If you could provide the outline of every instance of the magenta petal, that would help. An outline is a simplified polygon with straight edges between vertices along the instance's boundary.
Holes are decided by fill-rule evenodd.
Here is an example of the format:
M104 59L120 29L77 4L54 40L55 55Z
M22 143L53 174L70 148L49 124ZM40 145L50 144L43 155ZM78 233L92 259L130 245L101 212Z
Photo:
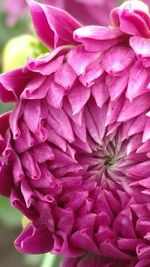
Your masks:
M111 75L113 76L118 75L120 75L123 71L129 67L133 60L134 60L135 56L133 52L129 47L120 46L116 46L112 48L105 53L102 61L102 65L105 71Z
M27 126L32 132L38 132L39 129L41 125L40 126L42 117L41 114L41 108L40 101L36 99L37 100L33 100L28 102L27 101L24 107L24 119ZM32 112L32 118L31 119L31 114ZM33 111L35 112L33 114L32 111Z
M34 99L38 98L41 99L45 97L49 88L49 86L51 79L50 79L46 77L39 77L37 76L34 81L34 78L33 81L28 84L25 89L21 95L21 98L24 99L28 98L29 99ZM42 87L42 91L41 89Z
M116 8L112 11L111 16L111 20L113 25L119 27L121 30L122 31L128 34L130 34L134 36L150 37L150 29L149 20L148 7L141 1L127 1L118 8Z
M149 267L150 265L150 260L148 259L142 259L144 260L140 260L135 266L136 267Z
M74 233L71 237L71 242L74 246L76 245L80 248L87 251L95 253L98 252L98 249L96 245L93 241L91 237L86 233L86 230L81 230L83 231L78 231Z
M47 97L46 97L48 104L54 107L55 108L60 108L62 105L63 98L65 94L65 89L61 86L58 84L54 82L52 83L51 84L51 85L47 94Z
M66 64L63 64L61 68L60 67L56 73L55 72L55 76L54 78L56 83L57 83L63 87L65 88L63 89L69 90L71 88L75 81L77 77L75 73L71 67L68 63L64 63Z
M74 141L74 137L70 121L66 113L62 110L57 109L55 108L49 107L49 113L50 111L49 118L49 124L56 132L58 134L62 137L66 139L68 142L72 142ZM56 119L56 123L55 121Z
M52 248L53 244L53 240L50 233L46 228L42 226L37 228L32 224L28 225L30 226L27 226L16 240L15 242L15 246L19 252L23 253L34 254L44 253L49 252Z
M4 102L16 102L18 98L23 90L24 86L33 78L34 78L34 74L29 73L28 71L24 73L22 70L22 68L18 68L18 69L13 70L6 73L1 74L0 77L0 99Z
M110 48L119 42L123 35L121 31L119 29L103 27L99 26L87 26L78 29L74 31L74 40L78 42L80 42L84 45L86 50L90 52L95 52L102 51L102 52Z
M130 167L128 170L128 174L130 175L134 175L142 177L147 177L149 176L150 166L150 161L147 161L143 162L134 166L135 167Z
M85 38L97 40L111 40L119 37L123 34L122 33L118 28L105 27L101 26L86 26L76 30L74 33L74 37L76 41L79 41L83 39L81 38Z
M9 197L11 193L12 183L13 185L13 180L11 175L9 171L8 173L8 169L0 160L0 194L6 197Z
M145 144L146 141L150 140L150 118L147 118L147 119L145 127L143 134L143 136L142 140Z
M134 263L129 261L116 260L103 257L104 256L99 256L90 254L86 254L88 255L78 258L64 258L64 259L61 263L60 267L134 267ZM148 267L148 265L140 265L136 267Z
M97 104L98 107L99 105L100 109L107 100L108 100L109 96L108 90L107 89L105 83L100 83L99 81L93 85L92 88L92 94Z
M5 135L6 132L9 126L9 118L11 114L11 112L6 112L8 113L5 113L1 115L0 116L0 135L3 135L1 136Z
M68 257L64 258L60 265L60 267L76 267L78 262L79 258L66 258Z
M27 64L26 68L33 72L33 73L36 72L41 74L45 76L49 75L53 73L59 69L63 62L64 56L59 54L61 54L61 51L64 51L66 49L61 47L41 57L35 59L31 58L28 58L27 63ZM58 56L57 57L57 58L54 57Z
M73 31L81 26L79 22L66 12L60 9L51 6L39 4L37 2L30 0L28 0L28 2L32 18L36 33L41 40L47 47L52 48L62 45L71 44L75 44L75 42L73 39Z
M116 100L123 92L125 89L128 83L128 76L129 74L128 73L121 76L108 76L108 78L106 80L106 84L107 90L108 90L112 101Z
M128 100L126 100L122 110L118 119L118 121L125 121L135 117L138 115L139 115L148 109L149 105L149 101L148 96L149 95L145 94L140 97L142 98L135 98L132 103Z
M86 88L80 84L77 85L73 87L75 88L72 88L72 92L69 96L68 98L72 108L73 114L75 114L79 113L84 106L88 100L90 96L90 90L87 88Z
M147 58L147 60L150 56L150 40L148 39L135 36L130 38L130 46L132 47L136 54L138 58L138 59L143 60Z
M144 68L142 63L140 62L136 62L133 66L130 72L129 77L128 85L126 93L127 98L131 101L136 98L136 97L141 95L147 92L148 92L148 88L147 90L149 79L149 71L145 68ZM140 80L139 78L140 76Z

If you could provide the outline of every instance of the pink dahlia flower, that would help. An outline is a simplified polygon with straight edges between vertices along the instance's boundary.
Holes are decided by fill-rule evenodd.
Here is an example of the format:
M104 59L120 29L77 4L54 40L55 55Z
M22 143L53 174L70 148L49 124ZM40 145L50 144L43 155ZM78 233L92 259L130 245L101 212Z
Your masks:
M42 3L49 4L56 6L65 10L71 14L78 19L81 23L86 24L103 24L107 25L109 22L109 15L112 8L113 8L117 5L116 0L92 0L94 1L88 0L41 0ZM3 0L4 2L4 9L8 14L7 24L11 26L14 25L19 18L24 12L26 9L27 3L26 5L26 0L14 0L12 5L12 0Z
M113 10L111 14L112 27L92 26L83 27L67 13L54 7L39 4L31 0L29 5L35 30L40 39L48 47L55 48L52 52L36 59L29 58L25 66L0 75L0 99L4 102L15 102L17 107L11 112L0 116L0 193L5 196L10 197L11 204L22 212L31 222L23 231L15 242L16 248L23 253L43 253L48 252L66 256L60 267L150 267L150 261L150 18L147 6L139 1L128 2Z

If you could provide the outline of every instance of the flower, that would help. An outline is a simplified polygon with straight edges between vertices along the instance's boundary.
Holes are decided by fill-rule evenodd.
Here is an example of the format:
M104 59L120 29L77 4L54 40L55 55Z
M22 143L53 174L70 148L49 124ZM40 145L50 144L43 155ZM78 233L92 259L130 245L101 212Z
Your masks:
M17 107L11 112L0 116L0 194L9 197L12 205L20 210L30 221L15 242L16 248L23 253L42 253L49 252L65 256L60 267L150 267L150 174L150 90L150 19L148 7L140 1L129 1L112 11L111 16L112 25L108 27L96 26L82 26L66 12L50 6L39 4L31 0L29 6L35 30L40 40L48 47L55 48L52 52L36 59L28 58L26 66L0 75L0 99L4 102L15 102Z
M44 0L40 1L43 3L52 5L61 8L65 10L81 21L84 24L100 24L107 25L109 21L109 14L112 8L113 8L117 5L116 0L96 0L92 1L88 0ZM26 0L15 0L13 6L12 4L12 0L4 0L4 9L8 15L7 24L10 26L14 25L23 13L25 12L26 8Z

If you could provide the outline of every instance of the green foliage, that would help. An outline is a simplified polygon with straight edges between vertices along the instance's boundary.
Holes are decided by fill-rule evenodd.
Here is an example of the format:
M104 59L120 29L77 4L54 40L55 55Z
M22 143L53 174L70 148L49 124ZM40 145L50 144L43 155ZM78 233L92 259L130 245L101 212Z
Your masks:
M59 264L61 260L61 257L53 255L49 253L50 254L46 254L44 255L42 263L40 267L59 267Z
M13 108L13 104L6 104L0 103L0 114L2 114L6 112L11 110Z
M6 14L0 12L0 44L0 54L1 54L4 46L9 39L13 37L18 36L21 34L28 32L29 32L29 30L27 22L26 16L25 16L21 19L19 21L13 28L9 27L7 27L6 22ZM0 56L0 66L1 64L1 55Z
M0 196L0 221L6 225L10 227L19 226L21 225L22 217L22 215L14 208L10 207L10 203L8 199Z

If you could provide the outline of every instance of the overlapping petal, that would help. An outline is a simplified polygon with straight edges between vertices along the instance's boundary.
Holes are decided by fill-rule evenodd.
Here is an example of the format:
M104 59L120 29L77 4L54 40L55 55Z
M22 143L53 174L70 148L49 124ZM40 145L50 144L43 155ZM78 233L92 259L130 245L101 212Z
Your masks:
M64 11L51 6L39 4L34 1L30 0L28 0L28 4L30 9L31 14L34 27L36 32L38 36L41 40L46 46L51 48L55 48L58 46L68 44L75 44L72 34L75 29L81 26L79 22L77 21L70 15Z

